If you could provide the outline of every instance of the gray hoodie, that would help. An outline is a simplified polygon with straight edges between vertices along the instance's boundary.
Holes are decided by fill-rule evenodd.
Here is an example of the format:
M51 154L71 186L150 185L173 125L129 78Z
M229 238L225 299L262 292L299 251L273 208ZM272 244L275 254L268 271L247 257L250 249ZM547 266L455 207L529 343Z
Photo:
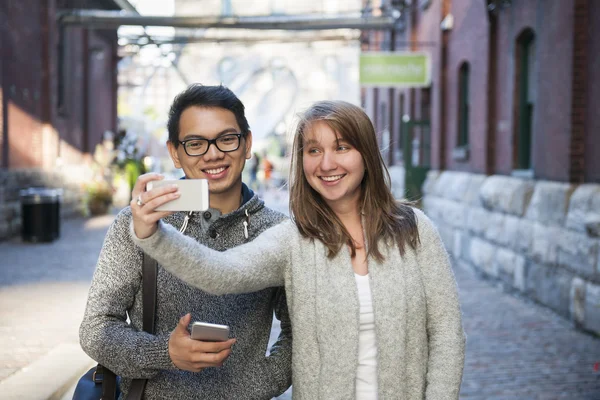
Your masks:
M80 328L80 344L88 355L122 377L121 388L126 396L132 378L149 378L144 395L148 399L269 399L282 393L291 385L291 353L292 335L283 288L268 288L251 294L215 296L188 285L159 266L157 284L156 335L142 332L142 296L141 289L142 251L132 242L129 232L132 211L127 207L120 212L107 233L93 278L83 321ZM284 215L264 207L264 203L244 185L243 191L245 203L237 210L224 216L214 209L201 213L193 213L187 222L184 234L211 248L222 251L252 240L262 232L286 219ZM231 329L230 337L238 338L231 355L221 368L207 368L199 373L181 371L172 364L168 352L168 338L180 318L188 312L192 313L192 320L229 325ZM281 322L281 334L269 356L265 357L274 311ZM179 229L184 225L187 213L181 212L165 218L164 222ZM132 324L127 323L128 316Z

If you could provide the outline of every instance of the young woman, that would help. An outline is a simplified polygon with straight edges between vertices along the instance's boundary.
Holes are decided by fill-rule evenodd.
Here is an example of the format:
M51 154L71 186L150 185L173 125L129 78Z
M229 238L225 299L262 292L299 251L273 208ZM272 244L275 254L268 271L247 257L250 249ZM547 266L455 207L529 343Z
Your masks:
M315 104L302 115L294 137L290 199L291 220L269 229L252 242L224 252L211 250L158 221L166 214L152 211L158 206L179 196L175 188L143 192L146 183L157 176L141 176L134 189L132 234L136 243L168 270L189 283L214 294L250 292L285 284L293 335L293 399L457 399L463 370L465 338L463 332L456 285L447 254L433 224L421 211L394 200L388 185L389 177L378 148L374 129L368 117L359 107L340 101L323 101Z

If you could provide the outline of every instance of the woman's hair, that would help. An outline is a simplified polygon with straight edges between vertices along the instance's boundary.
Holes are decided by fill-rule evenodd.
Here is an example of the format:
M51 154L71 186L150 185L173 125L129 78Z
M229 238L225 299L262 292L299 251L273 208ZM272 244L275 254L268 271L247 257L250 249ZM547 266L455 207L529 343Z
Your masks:
M396 201L390 190L390 177L378 147L374 128L369 118L361 108L343 101L321 101L314 104L299 116L299 120L294 137L290 178L290 213L300 232L304 237L320 240L329 250L329 258L334 257L345 244L351 246L351 255L355 255L356 250L353 239L340 220L318 193L309 184L303 171L303 149L304 137L316 121L322 121L360 153L364 162L365 172L361 185L360 210L363 214L363 226L368 254L381 262L385 258L377 245L381 238L386 245L396 242L403 256L407 243L413 250L417 246L419 239L416 217L410 203Z

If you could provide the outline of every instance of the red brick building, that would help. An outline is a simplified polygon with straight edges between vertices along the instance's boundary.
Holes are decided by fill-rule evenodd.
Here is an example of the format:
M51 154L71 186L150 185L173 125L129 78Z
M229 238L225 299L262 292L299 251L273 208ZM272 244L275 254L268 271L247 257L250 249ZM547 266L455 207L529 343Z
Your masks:
M600 105L600 2L591 0L392 0L364 2L373 7L395 7L402 12L398 29L391 32L362 32L362 50L404 50L429 52L432 64L432 81L430 87L414 89L363 88L363 106L372 117L380 134L381 147L387 154L395 194L421 199L425 211L435 222L456 266L476 271L547 306L568 319L577 327L600 334L600 134L600 120L594 116Z
M63 186L84 176L96 145L101 142L105 131L116 131L117 117L117 35L115 30L94 30L76 27L62 29L57 19L59 10L85 8L119 10L118 2L111 0L9 0L0 3L0 113L1 117L0 136L0 238L8 236L16 230L18 189L31 185L55 187Z
M549 2L526 0L430 0L396 1L381 0L368 2L373 8L396 6L403 11L402 27L394 32L364 32L363 37L363 50L425 51L430 53L432 64L432 84L430 88L405 90L384 88L363 90L364 106L373 118L380 132L390 129L390 143L382 144L397 152L389 157L390 164L399 163L401 156L401 117L406 114L412 119L430 121L432 169L521 176L565 182L600 182L600 121L593 117L593 110L600 109L600 23L600 3L587 0L557 0Z

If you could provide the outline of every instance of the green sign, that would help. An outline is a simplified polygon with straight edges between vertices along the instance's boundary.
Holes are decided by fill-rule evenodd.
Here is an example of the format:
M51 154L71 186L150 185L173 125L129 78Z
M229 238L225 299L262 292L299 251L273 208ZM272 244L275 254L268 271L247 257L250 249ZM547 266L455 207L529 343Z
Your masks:
M409 52L365 52L360 55L360 82L362 86L395 87L425 87L430 86L431 80L431 72L429 55L425 53Z

